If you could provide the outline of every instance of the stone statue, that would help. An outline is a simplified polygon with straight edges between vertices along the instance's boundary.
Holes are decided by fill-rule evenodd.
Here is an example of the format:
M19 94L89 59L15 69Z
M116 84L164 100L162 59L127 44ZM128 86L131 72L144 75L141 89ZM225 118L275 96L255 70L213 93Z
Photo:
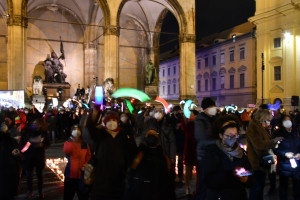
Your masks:
M49 57L45 60L43 64L45 68L46 81L44 82L49 83L66 83L65 80L67 76L63 71L63 65L60 61L60 60L62 57L63 56L58 57L57 55L53 50L51 53L51 57Z
M148 64L146 66L146 84L151 84L154 80L156 77L156 69L151 60L150 60Z
M33 78L33 82L32 89L33 95L42 95L43 84L42 77L38 76L36 76Z
M113 94L113 90L114 82L113 78L108 78L103 82L104 96L106 102L110 102L112 98L111 95Z

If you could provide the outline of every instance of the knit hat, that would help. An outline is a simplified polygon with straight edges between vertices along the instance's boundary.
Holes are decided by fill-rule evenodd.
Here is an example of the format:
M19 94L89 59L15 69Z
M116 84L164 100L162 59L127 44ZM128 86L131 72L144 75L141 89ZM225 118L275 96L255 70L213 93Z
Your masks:
M209 107L214 106L216 106L215 102L210 98L204 98L201 103L201 106L203 110L204 110Z
M173 111L177 111L181 110L181 107L179 106L175 106L173 109Z

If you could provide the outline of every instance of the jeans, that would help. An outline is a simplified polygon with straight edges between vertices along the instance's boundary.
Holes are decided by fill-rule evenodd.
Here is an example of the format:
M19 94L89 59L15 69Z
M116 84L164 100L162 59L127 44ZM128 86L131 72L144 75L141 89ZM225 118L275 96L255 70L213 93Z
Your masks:
M250 195L249 200L263 200L264 194L264 189L266 178L266 173L263 171L259 170L255 170L253 173L253 176L255 181L253 185L250 189Z

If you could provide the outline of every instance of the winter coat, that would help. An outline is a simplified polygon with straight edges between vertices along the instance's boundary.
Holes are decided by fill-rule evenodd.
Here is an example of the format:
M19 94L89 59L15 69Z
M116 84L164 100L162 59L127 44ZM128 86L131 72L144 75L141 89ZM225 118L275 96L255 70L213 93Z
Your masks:
M141 150L132 166L128 172L127 179L127 184L124 199L125 200L175 200L175 195L172 178L170 160L164 155L161 147L153 148L148 148L141 144Z
M194 166L196 166L197 162L196 144L194 130L195 122L193 121L189 121L186 123L183 121L182 120L181 127L183 129L185 136L184 152L183 157L183 161L185 165Z
M31 144L28 149L24 152L24 156L23 165L24 169L30 169L34 167L36 167L42 170L45 166L46 157L45 154L45 149L49 147L50 143L47 133L41 130L37 130L34 126L29 126L25 128L26 129L22 132L22 136L20 144L20 149L24 148L27 142ZM41 141L37 141L37 138L43 139Z
M10 199L18 193L19 185L21 170L21 160L20 156L15 156L11 153L14 149L18 149L18 145L15 139L11 138L7 132L7 134L0 132L0 199Z
M151 129L155 130L159 133L160 143L161 146L164 152L171 160L175 160L176 152L177 154L176 145L176 140L173 129L170 122L169 122L165 119L160 120L162 121L156 122L158 121L154 118L150 118L150 119L146 121L145 126L144 133Z
M295 159L297 164L297 168L292 168L290 162L290 161L285 155L285 153L289 152L293 152L294 154L295 155L299 153L300 153L300 139L297 135L297 134L294 130L290 133L288 132L284 129L278 129L273 133L274 137L284 137L284 138L278 145L278 147L274 149L274 153L277 155L277 159L278 163L277 165L279 173L280 173L286 176L292 176L296 178L300 179L300 161Z
M259 122L253 119L254 120L251 120L247 130L246 132L247 138L247 155L253 169L254 170L259 170L266 171L267 169L261 166L260 165L260 160L263 155L270 149L274 148L275 147L275 143L271 139L269 134Z
M210 144L205 149L206 153L202 160L204 168L202 174L204 178L205 185L207 186L207 200L216 200L220 199L225 200L247 200L247 194L245 189L246 185L250 178L250 175L247 183L242 183L239 178L235 174L235 169L239 167L244 167L247 171L251 169L250 165L245 154L243 154L242 158L238 158L234 157L232 162L229 158L216 144Z
M90 149L88 144L82 141L83 142L74 142L72 138L70 137L64 144L63 151L67 156L68 162L65 169L65 177L69 178L78 179L81 177L81 168L87 164L91 157L91 154Z
M202 158L205 154L205 147L210 144L214 144L214 139L211 135L211 130L212 124L215 118L216 117L211 117L207 116L203 111L202 113L198 114L195 120L195 134L196 146L197 156L197 160L202 160Z
M128 168L131 164L134 157L136 153L136 145L134 139L129 135L132 135L121 130L114 139L103 127L99 129L96 128L96 123L92 121L90 116L87 121L87 127L91 137L94 141L95 145L95 164L96 169L95 174L95 179L92 188L91 192L91 196L96 199L99 198L117 199L121 199L124 191L125 183L125 178L126 172Z

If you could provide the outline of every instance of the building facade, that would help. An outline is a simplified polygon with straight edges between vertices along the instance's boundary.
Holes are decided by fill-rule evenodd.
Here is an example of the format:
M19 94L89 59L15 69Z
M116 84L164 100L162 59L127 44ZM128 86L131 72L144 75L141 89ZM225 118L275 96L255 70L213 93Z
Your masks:
M198 102L201 102L204 97L211 97L217 102L218 106L224 106L234 104L240 107L247 107L247 104L255 104L256 100L256 82L255 48L254 28L256 27L248 22L222 32L211 35L199 41L196 53L196 68L195 72L196 76L195 86L194 88ZM175 65L180 70L178 59L178 57L166 60L160 64L160 71L159 75L160 79L159 94L164 98L171 100L179 99L177 89L180 83L178 81L181 73L173 73Z
M292 100L296 101L300 94L300 58L299 60L300 50L300 0L293 0L289 1L283 0L256 0L256 10L255 15L248 20L256 25L257 29L256 40L257 38L257 97L257 103L270 103L274 104L276 100L280 100L286 109L291 110L295 108L299 108L299 100L297 105L292 102ZM264 71L261 69L264 61Z

